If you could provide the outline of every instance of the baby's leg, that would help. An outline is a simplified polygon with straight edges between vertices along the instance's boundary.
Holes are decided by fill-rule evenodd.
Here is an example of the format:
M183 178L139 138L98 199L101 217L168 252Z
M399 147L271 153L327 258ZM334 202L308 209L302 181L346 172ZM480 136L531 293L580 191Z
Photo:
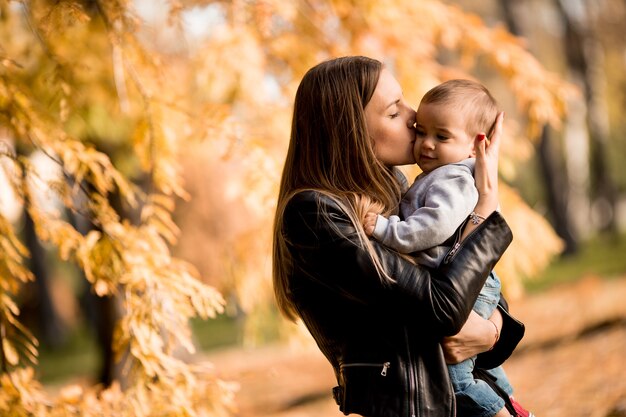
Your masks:
M501 410L496 413L494 417L512 417L506 407L503 407Z
M510 383L506 374L501 365L497 367L486 371L496 379L496 384L510 396L514 395L513 394L513 388Z
M471 388L472 385L475 385L475 379L472 372L474 367L475 356L457 364L448 365L448 371L455 393L465 391Z
M505 402L485 381L475 378L472 372L474 367L475 358L471 358L458 364L448 366L448 370L453 387L457 402L457 416L462 417L468 416L475 417L509 417L509 414L500 414L504 412L508 413L505 407Z
M457 417L463 417L467 416L476 417L510 417L504 401L485 381L475 378L473 373L475 362L475 357L454 365L449 365L448 369L457 401ZM473 308L480 316L486 319L491 315L497 306L500 293L500 285L499 278L492 272L483 287Z

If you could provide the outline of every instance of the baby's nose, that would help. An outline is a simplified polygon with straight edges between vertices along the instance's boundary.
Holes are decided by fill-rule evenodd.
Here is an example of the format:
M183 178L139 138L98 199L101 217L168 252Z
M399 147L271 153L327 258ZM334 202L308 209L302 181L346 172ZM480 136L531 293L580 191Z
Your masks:
M424 139L422 143L422 147L426 149L430 149L434 148L434 141L427 137L427 138Z

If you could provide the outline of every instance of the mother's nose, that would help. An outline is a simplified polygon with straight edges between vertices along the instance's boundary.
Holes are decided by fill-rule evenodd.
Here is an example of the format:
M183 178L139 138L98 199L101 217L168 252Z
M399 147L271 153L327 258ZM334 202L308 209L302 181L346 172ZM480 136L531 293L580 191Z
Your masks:
M407 126L411 129L415 129L416 119L415 121L416 112L412 110L411 110L406 120L407 120Z

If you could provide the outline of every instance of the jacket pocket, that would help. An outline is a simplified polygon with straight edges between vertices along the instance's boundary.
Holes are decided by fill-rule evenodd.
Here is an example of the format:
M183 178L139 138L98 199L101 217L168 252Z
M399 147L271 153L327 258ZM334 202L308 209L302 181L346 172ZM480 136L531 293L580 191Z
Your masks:
M371 363L361 362L347 363L340 365L340 386L334 390L335 398L340 407L340 410L345 414L355 413L365 415L372 415L385 408L385 405L389 399L390 374L393 370L390 362Z

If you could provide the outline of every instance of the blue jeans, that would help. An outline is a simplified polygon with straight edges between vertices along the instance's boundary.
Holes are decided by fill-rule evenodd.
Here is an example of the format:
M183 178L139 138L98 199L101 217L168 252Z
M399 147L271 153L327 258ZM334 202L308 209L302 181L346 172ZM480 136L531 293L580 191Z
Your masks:
M458 364L448 365L448 370L456 396L457 406L461 414L470 415L478 417L492 417L505 405L504 400L493 391L484 381L474 379L472 372L475 364L476 357L472 357ZM501 285L500 281L495 273L491 272L474 305L473 310L485 319L489 318L496 308L500 297ZM513 390L502 367L497 367L488 371L496 380L496 384L510 396Z

